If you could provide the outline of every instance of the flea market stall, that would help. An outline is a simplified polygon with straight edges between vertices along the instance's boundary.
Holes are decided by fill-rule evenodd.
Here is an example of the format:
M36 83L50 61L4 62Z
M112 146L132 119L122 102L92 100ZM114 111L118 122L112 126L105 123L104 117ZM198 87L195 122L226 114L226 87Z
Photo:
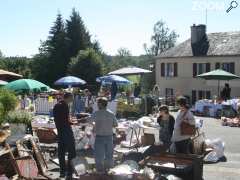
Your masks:
M155 105L154 100L151 96L141 97L135 97L122 93L118 93L114 99L108 96L108 107L117 117L118 121L118 125L114 130L114 167L108 171L106 175L96 176L96 170L94 158L94 153L95 133L93 125L86 120L91 115L85 112L85 104L87 96L83 97L82 94L75 93L73 103L70 107L70 118L79 122L72 126L77 153L77 157L72 162L76 179L87 179L129 179L148 180L157 178L166 179L177 178L187 180L186 178L193 180L200 180L202 177L204 155L215 151L220 145L221 141L209 141L205 143L206 139L202 127L202 120L197 120L196 127L198 130L195 136L191 138L192 146L191 155L176 155L174 145L167 151L160 139L160 127L157 121L158 114L154 107ZM59 170L59 164L57 156L58 144L58 135L54 121L52 110L58 99L58 95L45 92L37 96L32 102L35 108L35 113L30 120L31 130L18 137L15 142L9 143L7 136L0 144L1 148L0 157L4 159L6 155L10 161L4 164L0 162L0 172L3 172L9 178L15 175L19 178L23 178L28 179L32 178L57 179L50 176L56 174L53 169ZM85 82L80 79L75 77L68 76L56 81L58 85L70 86L76 84L84 84ZM19 89L19 82L21 86L26 82L31 84L32 90L36 87L44 87L49 90L49 87L33 80L23 79L23 80L15 82L8 86L15 89ZM116 80L120 83L129 82L124 78L111 75L102 77L101 81ZM98 110L96 99L93 96L93 112ZM214 159L217 163L216 153L206 159ZM131 68L135 71L137 68ZM145 71L141 73L150 73ZM9 172L5 169L12 170Z
M153 114L148 116L142 116L136 120L122 119L118 119L118 127L116 127L114 135L114 155L115 167L109 171L109 175L103 175L102 179L153 179L157 177L168 179L176 177L186 180L186 178L193 180L201 180L203 169L204 156L206 152L213 152L215 147L218 147L219 142L209 142L206 146L204 133L202 130L202 120L197 120L198 133L192 138L193 146L192 155L183 155L175 154L173 149L171 153L165 151L159 138L159 127L156 114ZM33 174L29 172L24 174L20 168L19 174L23 173L24 176L35 176L39 175L47 177L48 167L52 163L58 166L57 155L57 133L53 119L49 116L43 115L38 115L32 119L33 136L28 136L16 142L16 149L13 154L15 154L13 159L18 156L23 157L32 153L36 153L39 155L34 157L22 162L24 164L28 164L30 168L35 168L37 173ZM96 179L95 170L95 162L88 159L93 159L94 148L93 144L95 139L94 132L91 125L83 121L81 117L85 117L89 115L83 113L74 118L79 121L79 125L72 126L74 134L77 152L79 157L75 161L75 174L81 178L79 179ZM149 151L149 149L153 148L157 149L157 153ZM34 146L29 147L27 142L34 143ZM15 168L17 166L13 164Z
M238 98L234 98L236 99L232 99L225 101L218 101L218 102L211 100L200 100L196 102L194 108L192 109L195 114L195 115L202 116L211 117L215 117L221 119L222 125L225 126L236 127L240 127L240 120L239 116L240 108L240 99Z
M221 69L217 69L209 72L198 75L197 77L200 78L207 80L217 80L218 82L218 100L213 101L209 100L201 100L197 102L196 102L194 111L197 115L201 115L214 117L221 118L223 126L240 127L240 120L239 116L240 104L240 99L236 98L230 99L230 95L231 89L229 88L229 84L225 84L225 88L227 87L228 90L223 91L222 90L220 94L220 81L227 81L235 79L239 79L240 77L234 74L228 72Z

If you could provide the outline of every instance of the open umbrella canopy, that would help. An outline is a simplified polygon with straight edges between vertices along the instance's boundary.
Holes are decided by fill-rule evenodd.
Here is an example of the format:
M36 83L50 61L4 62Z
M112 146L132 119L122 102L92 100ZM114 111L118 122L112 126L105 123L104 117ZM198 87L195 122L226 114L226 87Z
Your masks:
M108 84L114 82L118 83L119 84L129 84L132 82L127 79L123 77L116 75L107 75L105 76L99 77L95 80L98 82L100 82Z
M201 74L197 76L197 77L207 80L218 80L218 95L220 95L220 81L222 80L229 81L227 80L239 79L240 77L234 74L228 72L221 69L216 69L218 70L209 71L211 72Z
M14 81L13 81L4 86L7 90L8 89L19 92L20 91L46 91L50 89L48 86L38 81L31 79L22 79Z
M239 79L240 77L236 75L225 71L221 69L216 69L218 70L215 70L205 73L199 75L196 77L202 78L208 80L228 80Z
M61 78L54 83L56 85L68 86L81 85L86 84L86 81L81 79L77 77L71 76L67 76L62 78Z
M148 73L151 73L152 71L136 67L132 66L128 67L127 67L116 70L109 73L107 74L112 75L136 75Z
M18 74L8 71L1 69L0 70L0 79L3 80L18 79L22 78L22 75Z
M8 84L8 82L1 80L0 81L0 86L2 86Z

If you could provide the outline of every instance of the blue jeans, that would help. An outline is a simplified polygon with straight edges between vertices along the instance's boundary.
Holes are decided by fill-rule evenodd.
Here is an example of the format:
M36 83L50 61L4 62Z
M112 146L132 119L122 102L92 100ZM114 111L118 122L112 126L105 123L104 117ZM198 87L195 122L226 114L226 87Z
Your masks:
M94 146L95 151L95 155L96 169L98 172L104 172L108 169L113 167L113 136L96 136L95 143L95 148Z

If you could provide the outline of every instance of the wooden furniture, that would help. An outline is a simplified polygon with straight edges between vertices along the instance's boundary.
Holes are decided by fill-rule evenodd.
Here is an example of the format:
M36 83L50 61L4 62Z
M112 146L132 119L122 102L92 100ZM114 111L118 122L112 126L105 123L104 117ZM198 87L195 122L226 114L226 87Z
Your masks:
M57 142L57 135L55 131L53 130L55 129L45 128L38 128L34 130L34 131L39 139L40 144L41 143L52 144Z
M145 166L149 167L161 174L172 174L178 176L183 179L186 180L202 180L203 178L203 156L195 155L177 154L163 153L161 154L160 154L148 157L144 160L140 162L140 165L144 167Z
M9 150L10 158L12 165L13 165L18 176L18 179L43 179L41 180L50 179L39 174L38 168L36 162L32 156L27 156L23 157L15 158L9 145L6 142L6 149Z
M32 160L35 160L35 165L37 166L38 172L42 176L46 179L50 179L47 174L47 170L48 170L47 164L41 152L40 148L36 142L35 141L33 137L29 137L29 138L17 141L16 143L19 156L25 160L28 160L31 166L35 167L33 164L33 162L29 160L29 157L35 158ZM25 144L29 144L27 145L31 147L31 148L26 147Z
M15 174L15 170L14 166L10 163L6 163L6 162L10 162L10 154L9 154L11 150L4 147L1 147L0 154L0 174L4 174L8 177L10 177L14 175Z

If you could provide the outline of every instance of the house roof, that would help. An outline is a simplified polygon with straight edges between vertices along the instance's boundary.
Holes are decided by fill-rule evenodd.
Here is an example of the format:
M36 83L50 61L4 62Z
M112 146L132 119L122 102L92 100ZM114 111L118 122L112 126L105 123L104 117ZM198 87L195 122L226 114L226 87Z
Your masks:
M206 36L208 36L209 44L210 45L208 51L207 56L227 56L232 55L237 56L235 55L240 55L240 31L235 31L237 32L228 32L210 33ZM193 56L192 52L191 43L191 39L189 39L172 48L166 51L159 55L160 58L175 57L189 57Z

